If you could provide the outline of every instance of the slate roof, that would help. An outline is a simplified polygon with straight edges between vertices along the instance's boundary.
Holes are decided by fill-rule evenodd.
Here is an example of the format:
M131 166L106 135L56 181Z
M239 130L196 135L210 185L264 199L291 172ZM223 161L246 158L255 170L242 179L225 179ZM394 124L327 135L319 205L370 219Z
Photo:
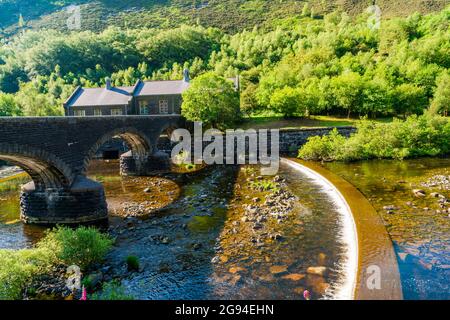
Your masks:
M134 86L104 88L84 88L78 87L74 92L67 100L64 105L66 107L99 106L119 106L128 105L131 100L135 97L159 95L181 95L189 86L189 82L184 80L164 81L146 81L144 82L139 80ZM237 89L238 87L238 78L231 78Z
M71 98L67 101L67 105L72 107L83 106L127 105L133 97L131 93L130 87L114 87L108 90L105 88L78 88L78 89Z
M138 85L138 89L136 91L135 96L142 96L163 95L182 94L189 86L189 82L182 80L177 80L175 81L150 81L142 82Z

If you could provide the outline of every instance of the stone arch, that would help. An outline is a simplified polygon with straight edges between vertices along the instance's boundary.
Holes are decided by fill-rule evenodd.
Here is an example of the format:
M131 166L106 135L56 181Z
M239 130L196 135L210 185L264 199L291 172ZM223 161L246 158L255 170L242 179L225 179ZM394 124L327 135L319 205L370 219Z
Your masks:
M36 190L55 189L66 189L71 186L75 178L74 174L70 167L57 157L43 150L27 146L21 146L14 144L0 144L0 159L1 159L20 167L29 174L34 183Z
M171 150L173 146L173 144L170 140L170 138L172 134L176 129L183 128L182 126L177 123L169 123L164 126L159 131L156 137L155 138L155 149L158 150L168 151L169 150L164 150L167 148Z
M89 150L87 155L84 160L84 163L82 172L84 175L86 171L90 162L100 148L104 144L114 137L118 136L122 138L126 143L130 149L132 156L138 159L143 159L148 157L151 153L153 148L152 144L147 135L136 129L131 127L126 128L121 128L113 130L101 136L94 144Z

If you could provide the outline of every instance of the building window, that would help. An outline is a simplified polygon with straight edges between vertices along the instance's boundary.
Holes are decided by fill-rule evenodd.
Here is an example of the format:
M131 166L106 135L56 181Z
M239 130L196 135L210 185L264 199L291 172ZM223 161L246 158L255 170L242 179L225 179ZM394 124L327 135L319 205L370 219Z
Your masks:
M111 114L112 116L116 116L123 115L123 110L121 109L111 109Z
M102 110L99 108L95 108L94 111L94 116L102 116Z
M159 103L159 113L162 114L168 114L169 112L169 105L168 100L160 100Z
M139 103L140 115L148 115L149 113L149 107L147 102L145 101L140 101Z
M84 110L74 110L74 116L77 116L82 117L86 116L86 111Z

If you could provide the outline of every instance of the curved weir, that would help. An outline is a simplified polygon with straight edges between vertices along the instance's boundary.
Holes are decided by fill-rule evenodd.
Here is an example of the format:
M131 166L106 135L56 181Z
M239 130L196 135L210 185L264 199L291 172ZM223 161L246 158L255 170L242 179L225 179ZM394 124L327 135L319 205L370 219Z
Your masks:
M341 241L345 244L347 251L346 256L346 260L342 262L340 266L345 276L340 281L337 291L336 290L330 298L339 299L343 299L347 300L355 298L355 293L357 277L358 247L358 242L355 222L353 218L352 212L345 199L336 187L324 177L311 169L297 162L286 159L282 159L282 162L299 171L311 178L313 182L318 184L325 189L336 206L338 211L341 215L342 230L340 235Z
M354 231L357 238L356 244L353 248L357 248L357 271L354 295L355 299L362 300L372 300L376 299L385 300L392 300L403 299L402 288L399 269L393 245L380 216L361 192L357 190L354 186L345 180L324 168L320 164L293 159L291 160L283 160L300 169L308 171L320 179L327 185L331 185L335 193L345 204L348 215L353 221ZM376 276L379 276L379 288L376 284ZM346 227L344 229L347 233L351 232L350 228ZM347 269L354 269L355 266L347 265ZM346 237L353 237L349 233ZM379 273L374 275L374 270Z

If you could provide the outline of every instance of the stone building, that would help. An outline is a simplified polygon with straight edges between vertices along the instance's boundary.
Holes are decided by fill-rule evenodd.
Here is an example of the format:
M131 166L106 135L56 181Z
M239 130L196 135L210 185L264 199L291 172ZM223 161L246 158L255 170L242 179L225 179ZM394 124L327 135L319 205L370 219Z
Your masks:
M189 71L184 69L183 80L167 81L137 81L134 86L116 87L112 86L110 79L106 79L106 84L105 88L86 88L78 87L72 94L64 104L64 107L66 116L108 116L133 115L181 114L182 94L189 86L190 82ZM229 79L234 82L236 89L239 87L239 77Z

